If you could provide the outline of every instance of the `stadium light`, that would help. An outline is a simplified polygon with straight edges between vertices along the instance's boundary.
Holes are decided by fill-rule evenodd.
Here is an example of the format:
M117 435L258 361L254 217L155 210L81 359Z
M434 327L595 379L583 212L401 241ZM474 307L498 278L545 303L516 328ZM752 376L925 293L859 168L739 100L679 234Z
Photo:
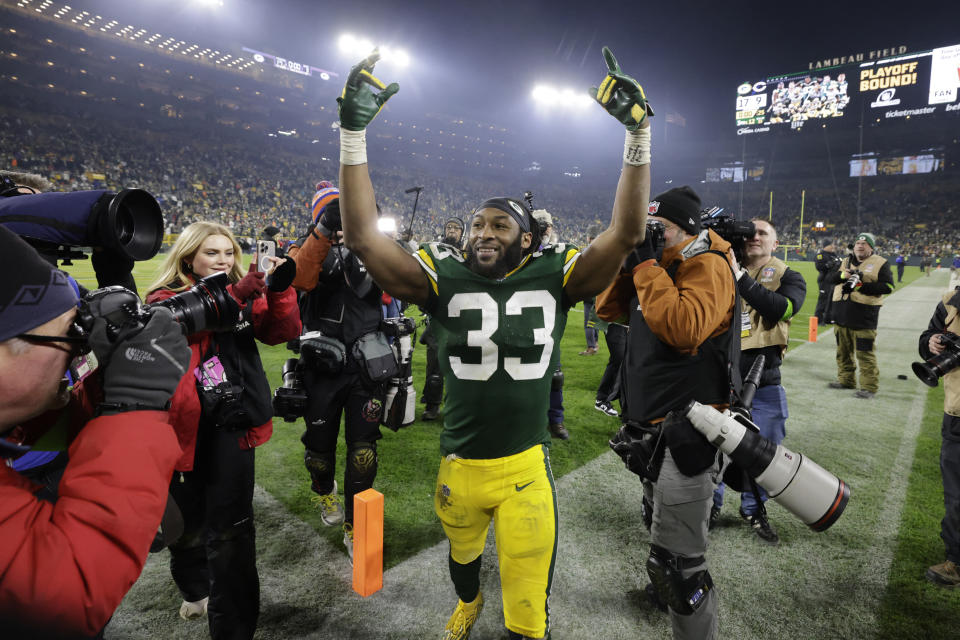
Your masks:
M531 95L535 102L543 106L548 106L552 108L558 108L578 110L591 106L592 100L585 91L577 91L571 88L557 88L547 85L536 85L532 91Z
M385 216L378 219L378 230L383 233L391 235L397 232L397 224L395 219L389 216Z
M223 7L223 0L194 0L197 4L208 7Z
M382 61L403 68L408 67L411 62L410 55L403 49L388 45L375 45L373 41L367 38L354 36L346 33L338 37L338 49L346 56L356 59L366 56L376 47L379 51Z

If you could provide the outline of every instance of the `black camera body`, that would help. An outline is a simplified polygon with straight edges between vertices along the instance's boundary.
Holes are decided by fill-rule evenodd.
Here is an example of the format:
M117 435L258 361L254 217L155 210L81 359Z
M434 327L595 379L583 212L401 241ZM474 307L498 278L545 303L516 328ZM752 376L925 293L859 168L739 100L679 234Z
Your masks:
M308 368L328 376L339 375L346 363L346 346L335 337L323 335L320 331L311 331L287 343L288 349L300 355L300 359L292 358L286 360L281 370L282 385L275 390L273 401L274 416L282 417L285 422L292 422L305 415L308 399L303 380L303 371Z
M924 362L916 362L912 363L912 369L919 379L929 386L936 387L940 378L956 368L960 365L960 336L947 331L939 336L939 340L945 349L939 354L933 356Z
M291 358L286 360L282 368L282 386L276 389L273 400L274 415L280 417L286 422L295 422L297 418L305 415L308 400L301 374L298 370L299 359Z
M380 324L379 330L389 337L393 337L397 338L414 334L416 330L416 319L408 317L396 317L383 319Z
M648 237L655 256L658 262L662 258L663 250L665 246L665 225L658 221L648 221L646 225L646 237Z
M842 263L842 258L838 255L834 253L825 256L822 263L824 270L828 272L838 269Z
M701 211L701 228L712 230L731 244L736 258L741 265L746 262L745 247L747 241L756 235L756 225L751 221L736 220L733 216L723 214L724 208L714 206Z
M217 427L227 430L244 430L250 427L253 422L250 412L241 399L243 389L229 380L225 380L214 386L202 389L199 393L203 415L209 418Z
M227 331L233 329L238 322L240 311L239 306L226 290L230 278L224 273L216 273L200 280L188 290L162 301L144 306L136 294L120 286L112 286L99 289L88 294L79 305L76 323L85 335L89 334L97 317L102 317L108 322L108 335L114 340L124 326L134 323L146 324L150 315L150 308L157 306L165 307L173 313L174 319L184 326L186 336L202 331Z

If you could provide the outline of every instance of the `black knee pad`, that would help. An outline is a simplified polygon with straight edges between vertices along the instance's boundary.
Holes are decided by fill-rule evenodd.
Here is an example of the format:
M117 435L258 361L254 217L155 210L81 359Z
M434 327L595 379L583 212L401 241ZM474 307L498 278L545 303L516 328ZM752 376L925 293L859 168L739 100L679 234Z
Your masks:
M646 565L648 575L660 600L665 603L676 613L683 615L689 615L695 612L704 602L708 593L713 587L712 578L707 570L698 571L684 580L681 571L684 566L695 566L704 563L703 557L689 558L680 557L659 546L651 545L651 550Z
M305 465L307 469L312 475L314 472L321 473L328 473L335 468L335 452L317 452L306 448L304 456Z
M310 475L312 483L312 487L314 491L322 491L333 481L333 477L335 470L335 452L318 452L306 448L304 456L305 466Z
M562 391L564 382L564 375L562 370L558 367L557 371L554 371L551 382L551 391L554 392L558 391Z
M858 351L871 352L873 351L874 339L870 338L855 338L855 349Z
M348 471L361 477L376 473L377 463L376 443L362 442L356 442L348 445L347 458L347 465Z

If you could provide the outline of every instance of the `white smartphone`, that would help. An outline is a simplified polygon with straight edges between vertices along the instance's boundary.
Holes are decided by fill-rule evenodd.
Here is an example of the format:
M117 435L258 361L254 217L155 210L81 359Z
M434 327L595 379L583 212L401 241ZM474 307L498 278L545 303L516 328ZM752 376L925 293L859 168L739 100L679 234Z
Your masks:
M257 271L266 272L272 268L273 263L266 258L272 257L276 257L276 242L272 240L258 240L257 245L257 252L256 256L257 264Z

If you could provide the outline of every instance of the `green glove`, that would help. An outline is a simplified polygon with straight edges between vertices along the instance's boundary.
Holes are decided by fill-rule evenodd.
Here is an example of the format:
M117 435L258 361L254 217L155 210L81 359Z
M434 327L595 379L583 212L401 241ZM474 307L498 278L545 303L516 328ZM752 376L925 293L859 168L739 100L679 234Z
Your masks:
M609 48L603 47L602 51L608 69L608 73L599 88L591 87L591 96L630 131L636 131L648 115L653 117L654 111L647 101L642 87L635 79L623 73Z
M372 74L373 67L380 57L379 52L375 49L370 55L352 68L349 74L341 96L337 100L339 107L340 124L341 128L352 131L363 131L376 116L387 100L400 89L397 83L386 85ZM372 87L379 89L381 93L374 93Z

